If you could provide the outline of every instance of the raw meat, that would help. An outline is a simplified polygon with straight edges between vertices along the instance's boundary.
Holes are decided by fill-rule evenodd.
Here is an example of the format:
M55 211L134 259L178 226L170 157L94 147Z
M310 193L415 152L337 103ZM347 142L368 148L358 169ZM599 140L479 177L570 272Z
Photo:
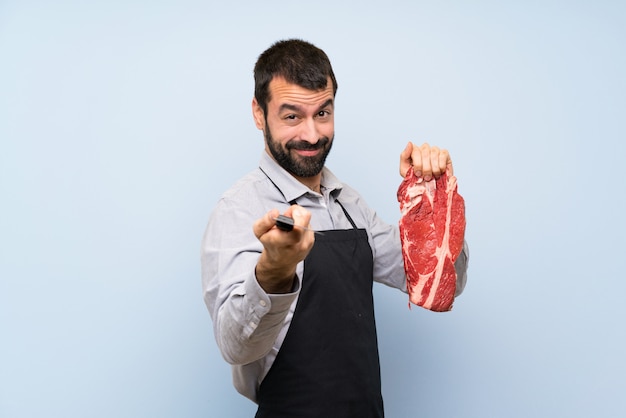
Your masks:
M427 182L415 175L411 168L400 186L397 194L402 216L399 222L400 234L410 302L430 310L440 312L451 310L454 299L457 277L454 264L463 247L465 227L465 206L463 198L458 194L456 177L443 174L438 180L433 179Z

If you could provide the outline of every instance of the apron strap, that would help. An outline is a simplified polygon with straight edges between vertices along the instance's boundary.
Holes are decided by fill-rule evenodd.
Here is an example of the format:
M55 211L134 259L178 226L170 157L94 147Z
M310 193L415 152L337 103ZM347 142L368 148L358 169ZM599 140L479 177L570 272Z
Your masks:
M355 223L343 205L339 200L335 198L335 202L339 205L350 223L353 229L358 229ZM298 203L297 202L295 198L294 200L290 201L290 205L294 205Z
M355 223L345 208L337 198L334 198L335 202L339 205L350 223L353 228L354 229L358 229ZM283 194L283 198L285 197L281 190L280 189L267 173L260 167L259 168L261 172L263 172L270 181L281 194ZM297 204L297 200L295 199L294 199L288 202L291 206Z
M355 223L345 208L338 199L335 198L335 202L338 203L341 208L349 221L353 228L354 229L358 229Z

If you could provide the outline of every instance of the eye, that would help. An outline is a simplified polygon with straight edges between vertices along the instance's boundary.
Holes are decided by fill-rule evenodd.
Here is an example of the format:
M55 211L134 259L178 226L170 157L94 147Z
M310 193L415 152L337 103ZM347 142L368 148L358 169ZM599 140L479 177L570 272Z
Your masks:
M330 114L330 112L326 110L322 110L318 112L317 115L318 118L324 118L329 116Z
M294 114L289 114L284 117L284 119L293 121L294 120L298 117Z

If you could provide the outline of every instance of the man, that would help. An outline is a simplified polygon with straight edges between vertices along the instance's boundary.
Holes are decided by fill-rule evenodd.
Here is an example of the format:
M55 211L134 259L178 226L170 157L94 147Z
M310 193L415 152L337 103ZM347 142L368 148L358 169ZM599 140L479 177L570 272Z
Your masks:
M334 139L334 107L337 84L329 59L322 50L302 40L287 40L276 43L260 56L255 66L255 93L251 108L255 123L265 136L265 149L259 167L240 180L222 196L210 218L203 241L202 266L204 298L213 320L215 337L225 359L232 365L234 385L238 391L259 405L256 417L383 417L377 342L372 296L372 282L377 281L407 292L398 227L385 224L353 189L339 181L324 164ZM401 176L411 169L427 180L453 168L448 152L425 144L419 148L410 143L401 153L400 166ZM468 255L464 248L455 265L458 274L457 295L464 288ZM276 218L281 214L293 218L294 227L290 232L276 227Z

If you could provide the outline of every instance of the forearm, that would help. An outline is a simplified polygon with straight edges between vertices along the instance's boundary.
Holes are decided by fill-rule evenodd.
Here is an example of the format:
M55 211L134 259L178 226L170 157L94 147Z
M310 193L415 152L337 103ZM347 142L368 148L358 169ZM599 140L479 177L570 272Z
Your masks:
M272 348L285 322L285 318L289 313L290 307L297 296L299 288L294 292L274 295L265 293L260 287L252 274L242 284L238 286L214 308L214 329L216 340L224 358L231 364L247 364L264 357Z
M228 201L221 200L211 217L203 239L201 256L204 299L213 321L215 338L224 358L231 364L247 364L262 358L272 349L281 331L286 325L286 318L300 290L300 280L296 273L302 274L302 261L313 243L313 234L307 235L298 230L287 233L276 229L273 217L278 216L278 210L271 211L260 217L256 213L247 211L247 207L231 207ZM304 220L301 213L294 213L294 220L307 227L310 214L304 210ZM254 225L250 229L240 226L244 224ZM288 208L285 214L290 215L292 208ZM300 242L303 238L307 238L305 245Z
M296 265L278 266L267 259L265 251L259 256L259 260L255 268L255 274L256 280L264 291L269 294L282 294L291 292L293 288L296 274Z

